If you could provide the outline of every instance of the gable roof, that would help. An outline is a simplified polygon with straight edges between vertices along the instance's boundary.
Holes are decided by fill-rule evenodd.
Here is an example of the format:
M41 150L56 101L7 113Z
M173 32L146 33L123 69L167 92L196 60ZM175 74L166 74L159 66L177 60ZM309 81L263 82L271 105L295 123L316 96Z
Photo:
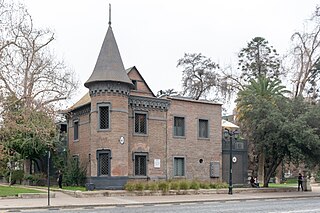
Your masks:
M137 66L132 66L134 67L131 67L127 69L126 68L126 73L129 75L130 72L134 70L136 70L136 71L140 77L141 78L148 89L153 96L154 97L156 97L153 92L148 85L140 73L136 67Z
M85 82L84 86L88 88L91 83L98 82L110 81L119 82L125 83L133 86L133 85L127 74L125 70L117 44L112 30L111 26L109 25L108 29L101 48L96 64L92 73L89 79Z
M68 111L71 111L80 107L91 103L91 98L89 94L89 92L87 92L83 97L68 109Z

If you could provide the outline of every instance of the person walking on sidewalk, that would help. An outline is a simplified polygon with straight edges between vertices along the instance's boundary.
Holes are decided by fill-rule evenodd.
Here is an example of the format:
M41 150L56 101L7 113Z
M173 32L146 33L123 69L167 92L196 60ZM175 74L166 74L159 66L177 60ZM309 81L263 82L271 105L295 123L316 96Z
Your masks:
M60 189L62 188L62 181L63 175L61 170L59 170L58 173L58 177L57 181Z
M303 177L301 173L299 173L298 178L298 191L300 191L300 186L301 188L301 190L304 191L303 186L302 182L303 184Z

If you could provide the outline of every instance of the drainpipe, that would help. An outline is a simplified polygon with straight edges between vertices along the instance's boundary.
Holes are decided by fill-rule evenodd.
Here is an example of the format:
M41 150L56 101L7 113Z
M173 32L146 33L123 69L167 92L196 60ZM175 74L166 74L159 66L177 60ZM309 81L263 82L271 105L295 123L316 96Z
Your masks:
M168 179L168 128L167 130L168 124L168 109L166 112L166 123L165 125L166 129L165 133L166 131L166 138L165 136L166 142L166 149L165 154L166 152L165 156L166 168L165 174L166 172L166 182Z

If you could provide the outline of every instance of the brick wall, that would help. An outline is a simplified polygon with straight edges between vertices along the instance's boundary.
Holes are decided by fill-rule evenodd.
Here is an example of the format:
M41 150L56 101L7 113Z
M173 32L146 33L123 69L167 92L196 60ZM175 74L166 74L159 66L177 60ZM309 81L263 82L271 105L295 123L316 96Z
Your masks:
M173 178L173 161L174 157L184 157L186 165L185 169L186 179L210 180L215 181L221 180L222 175L221 136L221 105L217 104L184 100L171 99L170 107L168 111L147 107L138 109L128 108L128 97L117 94L106 94L99 96L93 96L91 99L91 113L79 117L79 141L73 142L73 135L72 120L69 121L69 146L72 154L79 154L80 162L88 162L88 175L97 176L97 160L96 151L103 149L111 150L112 157L111 164L111 176L134 176L134 168L133 153L137 152L148 153L147 170L147 175L152 179L168 178L169 179ZM111 103L110 123L111 122L110 130L104 131L98 131L98 103ZM138 135L134 133L134 111L147 112L147 135ZM180 116L185 118L185 137L173 137L173 128L174 116ZM209 137L206 139L198 139L198 119L207 119L209 122ZM210 178L210 162L215 161L220 162L220 178ZM123 146L118 142L121 136L125 137L125 143ZM160 160L160 168L155 168L154 160ZM89 163L89 153L92 157Z
M184 157L186 162L185 172L188 179L210 180L210 161L220 161L220 178L214 180L216 181L221 179L222 170L221 141L221 105L217 104L213 104L199 103L192 101L176 100L172 100L170 108L168 112L168 126L167 130L168 136L168 175L171 179L173 176L173 165L174 157ZM185 118L185 137L180 138L173 136L173 128L174 116L180 116ZM209 139L198 139L198 119L207 119L209 122ZM202 163L200 163L200 159L202 159Z

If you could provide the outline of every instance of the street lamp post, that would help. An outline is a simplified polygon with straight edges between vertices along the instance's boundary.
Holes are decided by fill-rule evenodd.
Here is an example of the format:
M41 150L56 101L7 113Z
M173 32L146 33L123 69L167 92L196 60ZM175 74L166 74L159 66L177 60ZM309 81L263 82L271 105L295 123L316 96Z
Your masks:
M48 206L50 206L50 150L48 151L47 164L47 177L48 193Z
M237 140L238 134L238 130L234 130L234 131L227 129L225 129L224 132L224 137L227 139L229 136L230 145L229 150L230 154L229 159L229 189L228 194L232 195L233 193L233 192L232 173L233 155L233 139Z

